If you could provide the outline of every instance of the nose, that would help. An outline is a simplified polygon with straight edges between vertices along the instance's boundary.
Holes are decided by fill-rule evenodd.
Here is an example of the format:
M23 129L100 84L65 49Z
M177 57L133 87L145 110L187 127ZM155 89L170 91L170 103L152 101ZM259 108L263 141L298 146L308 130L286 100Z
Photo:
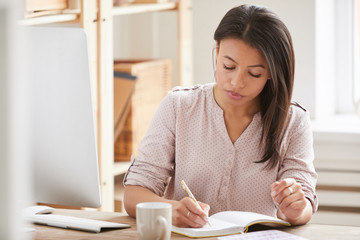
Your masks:
M240 73L235 74L231 80L230 82L232 86L236 89L240 88L241 89L245 87L246 85L245 75L243 73L239 72Z

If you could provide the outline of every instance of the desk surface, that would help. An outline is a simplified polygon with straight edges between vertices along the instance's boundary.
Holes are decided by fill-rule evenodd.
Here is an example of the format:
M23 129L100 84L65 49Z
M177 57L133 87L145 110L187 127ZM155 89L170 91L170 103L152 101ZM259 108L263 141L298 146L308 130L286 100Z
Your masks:
M100 233L91 233L73 230L64 229L38 225L35 225L35 240L61 240L65 239L72 240L85 240L83 239L102 240L138 239L136 228L136 221L135 219L121 213L90 211L57 209L55 214L67 215L86 218L130 224L131 228L126 229L112 230L104 231ZM309 224L301 226L280 228L280 230L312 240L321 239L360 239L360 227L331 225ZM178 234L172 233L171 239L191 239ZM205 238L208 239L218 239L216 238Z

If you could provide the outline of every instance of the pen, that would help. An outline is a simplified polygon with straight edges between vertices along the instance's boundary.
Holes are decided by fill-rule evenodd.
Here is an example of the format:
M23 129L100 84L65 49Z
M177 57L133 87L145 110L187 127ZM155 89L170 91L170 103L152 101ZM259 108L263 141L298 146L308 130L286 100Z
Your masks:
M181 180L181 183L182 187L191 199L194 201L198 208L202 209L198 202L195 198L194 196L186 184L184 180ZM206 223L208 223L211 228L212 226L210 222L208 218L208 222Z

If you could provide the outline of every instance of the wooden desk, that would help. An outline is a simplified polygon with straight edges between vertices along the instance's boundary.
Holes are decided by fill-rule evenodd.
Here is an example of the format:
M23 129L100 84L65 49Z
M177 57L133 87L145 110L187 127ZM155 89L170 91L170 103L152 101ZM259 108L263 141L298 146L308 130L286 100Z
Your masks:
M138 239L136 228L136 220L122 213L104 212L91 211L71 210L67 210L57 209L55 214L69 215L79 217L95 219L130 224L131 228L127 229L111 230L98 233L91 233L79 231L43 226L39 225L35 225L35 239L38 240L86 240L84 239L101 240ZM326 239L360 239L360 227L331 225L310 224L302 226L281 228L280 230L312 240L321 239L321 240ZM171 239L191 239L178 234L172 233ZM205 238L208 239L218 239L216 238Z

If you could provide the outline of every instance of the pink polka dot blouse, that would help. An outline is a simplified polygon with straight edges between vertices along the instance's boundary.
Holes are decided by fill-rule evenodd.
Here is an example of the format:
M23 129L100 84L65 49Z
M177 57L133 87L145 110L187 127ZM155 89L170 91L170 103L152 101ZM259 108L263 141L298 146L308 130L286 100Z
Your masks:
M313 163L314 158L312 134L309 113L297 105L291 105L285 133L281 146L282 157L277 167L270 169L265 167L265 163L254 163L262 158L263 150L259 145L262 131L261 113L255 114L251 123L233 144L226 129L222 110L215 101L213 93L213 83L188 88L175 88L166 96L155 113L146 135L140 144L137 157L132 159L132 163L125 176L124 185L138 185L149 189L158 195L171 199L180 200L188 195L181 187L180 181L184 180L198 200L210 205L210 215L220 211L230 210L249 211L275 216L277 209L271 198L270 185L275 181L290 177L302 184L303 190L313 206L313 211L316 211L318 203L315 191L317 176Z

